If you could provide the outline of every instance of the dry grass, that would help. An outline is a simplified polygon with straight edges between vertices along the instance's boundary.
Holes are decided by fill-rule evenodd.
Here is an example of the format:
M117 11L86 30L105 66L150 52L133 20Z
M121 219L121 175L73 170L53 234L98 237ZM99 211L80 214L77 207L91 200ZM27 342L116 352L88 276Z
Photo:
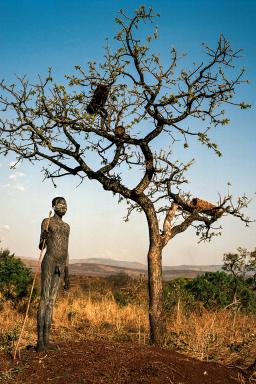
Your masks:
M121 340L139 340L143 337L144 339L148 333L148 329L147 312L145 307L139 305L131 304L124 306L119 306L115 301L111 293L102 296L99 300L91 299L89 293L81 293L78 289L65 295L57 304L54 315L54 330L57 334L61 331L63 337L74 338L74 334L77 339L101 337L106 337L110 339Z
M181 306L169 319L168 323L168 334L166 342L169 347L177 350L182 351L190 356L203 360L214 360L229 365L235 365L244 368L252 364L256 356L256 321L255 314L243 314L239 312L228 309L213 311L208 311L201 307L200 310L188 315L184 313Z
M210 312L201 307L192 313L185 314L181 305L167 316L167 334L165 346L202 360L214 360L225 364L246 367L252 363L256 355L256 339L255 335L256 323L255 315L246 315L229 309ZM121 307L116 303L111 293L92 299L90 294L77 289L73 289L59 298L55 306L52 330L52 337L56 340L75 340L93 338L105 338L118 341L132 341L142 343L148 343L148 336L149 330L146 305L130 304ZM0 329L1 349L9 350L22 325L23 315L12 308L10 304L5 303L0 311ZM32 306L23 339L22 344L34 344L36 340L36 303Z

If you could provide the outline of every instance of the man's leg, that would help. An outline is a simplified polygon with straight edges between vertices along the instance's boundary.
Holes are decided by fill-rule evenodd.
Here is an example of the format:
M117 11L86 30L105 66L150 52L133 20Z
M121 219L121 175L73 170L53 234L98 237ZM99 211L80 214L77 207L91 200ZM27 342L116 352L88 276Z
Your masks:
M49 298L46 309L45 316L45 320L43 338L44 344L46 348L49 344L49 337L52 319L53 308L57 295L60 281L60 277L62 273L63 272L61 267L60 266L55 264L55 265L51 282L51 285L49 293Z
M44 332L46 317L47 308L49 300L51 284L52 284L53 272L54 265L52 261L45 257L41 266L41 297L39 306L37 314L37 329L38 337L37 344L36 348L38 352L45 350L44 339Z

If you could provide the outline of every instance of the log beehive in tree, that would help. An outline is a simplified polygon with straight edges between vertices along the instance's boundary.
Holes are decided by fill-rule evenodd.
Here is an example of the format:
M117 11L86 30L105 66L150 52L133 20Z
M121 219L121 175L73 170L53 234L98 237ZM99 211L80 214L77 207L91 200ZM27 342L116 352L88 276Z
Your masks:
M210 210L217 207L213 204L207 201L197 198L193 198L191 201L190 206L195 209L202 211L206 211Z
M110 86L105 84L98 84L95 90L91 100L87 107L87 112L90 114L95 114L101 111L106 103L110 88Z

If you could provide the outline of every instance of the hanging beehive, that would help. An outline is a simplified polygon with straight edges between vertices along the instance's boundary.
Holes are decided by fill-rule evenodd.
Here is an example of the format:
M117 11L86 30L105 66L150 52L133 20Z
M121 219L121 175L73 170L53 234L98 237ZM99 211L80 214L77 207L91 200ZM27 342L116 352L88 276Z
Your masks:
M98 84L95 90L91 100L87 107L87 112L90 114L96 114L100 112L104 107L105 103L106 103L107 99L110 89L110 85L104 84Z

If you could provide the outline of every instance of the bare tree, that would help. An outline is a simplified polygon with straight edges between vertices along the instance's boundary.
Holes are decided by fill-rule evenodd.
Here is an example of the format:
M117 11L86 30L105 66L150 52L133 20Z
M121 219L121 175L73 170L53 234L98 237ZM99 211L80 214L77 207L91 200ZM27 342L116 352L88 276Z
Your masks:
M184 142L184 148L188 147L188 138L193 136L220 155L218 147L208 136L210 128L228 123L221 105L232 104L243 109L249 107L243 102L234 102L234 95L238 85L242 82L243 70L238 73L233 65L241 51L234 51L227 40L221 35L215 49L204 45L205 61L194 65L191 70L177 70L179 59L175 49L171 50L168 68L164 68L158 55L152 53L149 47L151 40L157 38L157 30L148 36L141 36L140 25L145 22L154 22L156 14L142 5L131 18L122 11L116 21L121 28L116 36L116 47L114 51L107 44L104 63L89 62L86 70L76 65L74 74L66 75L65 86L54 83L50 69L45 79L39 78L38 84L31 84L26 77L17 78L17 84L8 85L4 80L0 84L1 88L0 153L5 155L10 152L16 152L18 162L26 159L30 161L43 160L48 164L43 167L46 178L50 178L54 183L57 178L69 175L77 175L82 181L86 178L97 180L105 189L119 195L120 200L125 199L128 204L127 220L133 210L143 211L146 216L149 231L148 274L150 334L152 343L162 345L165 328L162 297L162 250L171 239L192 225L201 240L208 240L221 229L214 224L223 216L229 214L239 218L248 225L249 219L240 211L248 205L248 199L244 196L233 202L230 193L225 196L218 196L216 205L192 196L186 188L187 179L185 173L192 163L185 164L173 159L170 149L179 136Z

